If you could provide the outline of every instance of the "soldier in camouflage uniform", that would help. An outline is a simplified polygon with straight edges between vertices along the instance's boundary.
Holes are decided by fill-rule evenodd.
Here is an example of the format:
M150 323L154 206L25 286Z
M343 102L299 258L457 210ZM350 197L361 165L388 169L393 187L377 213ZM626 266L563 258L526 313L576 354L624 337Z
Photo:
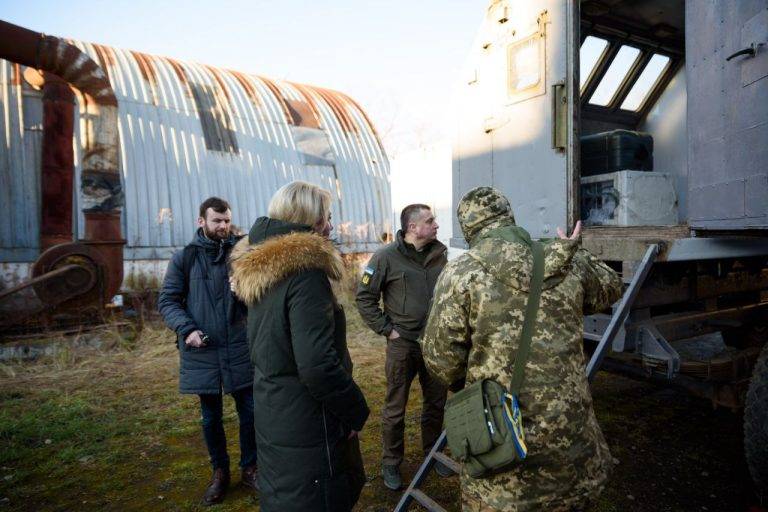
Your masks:
M602 491L612 465L612 458L595 416L585 371L585 358L582 346L583 315L602 311L621 297L622 282L616 273L579 246L579 238L560 238L544 244L544 279L540 306L534 328L530 354L519 399L528 449L528 457L505 471L475 480L464 474L461 478L464 511L570 511L582 509ZM508 200L495 189L480 186L466 194L457 208L458 220L471 250L448 264L439 278L423 340L423 353L427 368L455 390L481 379L492 379L509 389L521 331L532 271L532 259L528 232L516 226ZM498 234L504 229L521 243L505 240Z

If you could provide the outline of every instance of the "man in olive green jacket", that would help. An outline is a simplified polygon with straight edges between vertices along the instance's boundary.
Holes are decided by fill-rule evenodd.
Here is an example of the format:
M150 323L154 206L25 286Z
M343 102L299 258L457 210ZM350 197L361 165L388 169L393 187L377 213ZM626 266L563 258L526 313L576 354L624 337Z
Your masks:
M429 373L424 364L419 343L426 321L433 292L438 276L447 262L445 245L436 240L438 225L430 208L422 204L412 204L403 209L401 216L401 229L396 236L396 240L376 252L365 268L358 287L356 301L360 314L370 328L387 339L386 361L387 391L386 400L382 415L383 445L383 473L385 486L393 490L399 489L402 485L399 468L404 452L404 417L410 385L418 374L423 394L421 422L422 448L428 452L441 433L447 389ZM447 468L438 468L442 475L448 472ZM383 308L379 306L383 294Z

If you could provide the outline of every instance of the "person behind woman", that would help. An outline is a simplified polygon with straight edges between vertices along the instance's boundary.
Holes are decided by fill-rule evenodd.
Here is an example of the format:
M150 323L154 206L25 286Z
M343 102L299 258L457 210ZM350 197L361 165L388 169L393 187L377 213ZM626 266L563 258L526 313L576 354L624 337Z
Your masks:
M247 330L254 375L255 426L260 465L261 511L349 511L356 502L365 481L357 435L370 414L365 398L352 377L352 364L346 345L345 316L333 293L329 279L339 280L343 270L341 258L328 237L333 227L330 221L331 193L308 183L297 181L281 187L269 202L268 217L257 218L247 237L237 244L232 254L232 285L235 293L249 305Z

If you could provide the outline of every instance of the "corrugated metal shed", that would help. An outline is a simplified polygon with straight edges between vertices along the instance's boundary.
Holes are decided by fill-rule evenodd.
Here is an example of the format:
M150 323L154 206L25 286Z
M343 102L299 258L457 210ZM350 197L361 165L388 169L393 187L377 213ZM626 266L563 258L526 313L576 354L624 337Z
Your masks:
M0 262L30 261L35 259L39 252L40 200L40 170L42 139L42 109L41 94L29 88L22 88L21 66L1 61L0 82L2 86L0 93L0 118L4 121L0 125L0 135L2 142L0 146L0 203L4 211L5 221L0 223Z
M121 169L126 197L122 218L126 260L164 260L192 238L199 203L211 194L223 197L231 202L235 224L247 229L255 218L266 213L267 203L277 187L299 178L320 185L334 193L333 215L337 238L343 252L370 252L376 249L384 232L392 232L389 219L390 203L389 163L372 124L356 102L341 92L277 80L87 43L72 42L103 66L118 97ZM25 85L19 65L0 60L0 134L5 142L0 149L0 203L13 206L9 222L0 223L0 262L32 261L39 253L40 159L42 116L40 93ZM87 120L76 114L75 147L76 173L75 191L76 233L83 234L84 226L78 195L82 140Z

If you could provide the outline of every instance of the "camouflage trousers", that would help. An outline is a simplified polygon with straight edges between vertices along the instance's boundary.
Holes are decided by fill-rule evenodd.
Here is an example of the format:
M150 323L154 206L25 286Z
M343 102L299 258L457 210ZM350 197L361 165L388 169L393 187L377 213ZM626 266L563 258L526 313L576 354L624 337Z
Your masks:
M513 503L509 503L502 509L492 508L478 499L462 492L462 512L531 512L535 511L548 512L588 512L590 503L587 499L564 500L559 500L545 504L527 506L523 506Z

